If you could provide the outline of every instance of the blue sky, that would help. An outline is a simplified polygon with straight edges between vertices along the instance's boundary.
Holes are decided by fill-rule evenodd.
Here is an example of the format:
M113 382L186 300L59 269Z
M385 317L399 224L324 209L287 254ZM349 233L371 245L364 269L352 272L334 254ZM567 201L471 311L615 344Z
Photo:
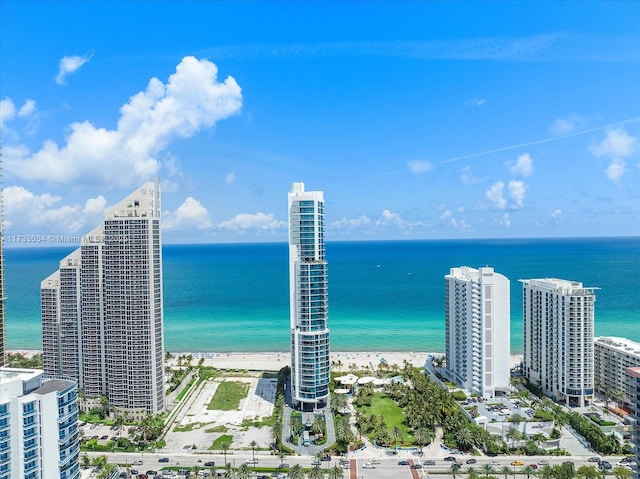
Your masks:
M145 181L158 177L163 187L164 242L223 242L286 241L287 197L292 181L304 181L307 189L325 191L327 240L605 236L640 235L640 2L214 2L128 1L42 2L3 0L0 4L0 103L4 185L4 235L82 235L100 223L102 212Z

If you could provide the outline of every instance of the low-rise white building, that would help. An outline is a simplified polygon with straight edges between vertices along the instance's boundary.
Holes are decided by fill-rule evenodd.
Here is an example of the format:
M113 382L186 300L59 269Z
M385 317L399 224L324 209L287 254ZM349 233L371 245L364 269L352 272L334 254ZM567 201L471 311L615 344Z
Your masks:
M78 479L80 475L79 460L80 456L78 422L77 385L75 381L67 379L49 379L44 377L42 370L26 369L0 368L0 479Z
M619 404L627 408L632 406L629 392L633 385L632 379L627 372L627 368L640 367L640 343L625 338L615 337L596 337L594 341L594 383L595 389L606 397L614 400Z

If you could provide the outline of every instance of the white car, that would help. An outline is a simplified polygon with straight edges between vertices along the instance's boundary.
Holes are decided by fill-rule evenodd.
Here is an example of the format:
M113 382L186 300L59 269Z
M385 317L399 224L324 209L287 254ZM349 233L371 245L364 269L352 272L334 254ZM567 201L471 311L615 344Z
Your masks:
M376 465L371 462L365 462L362 467L364 469L375 469L376 467Z
M244 462L247 464L254 464L252 465L258 464L258 459L248 459Z

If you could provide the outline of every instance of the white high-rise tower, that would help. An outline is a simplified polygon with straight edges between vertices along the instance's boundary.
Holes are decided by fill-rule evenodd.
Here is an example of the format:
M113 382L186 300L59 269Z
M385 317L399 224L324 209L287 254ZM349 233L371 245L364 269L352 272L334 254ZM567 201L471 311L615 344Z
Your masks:
M290 292L291 365L291 390L293 402L304 410L311 410L325 405L329 396L330 348L329 343L327 262L325 258L324 229L324 200L322 191L305 192L303 183L293 183L292 190L288 196Z
M567 405L584 407L592 398L594 393L594 322L595 288L583 287L582 283L552 278L523 280L524 357L524 373L529 382L541 388L543 393L557 401L564 401Z
M99 406L101 397L106 395L110 409L121 410L134 419L161 411L164 407L163 363L164 359L161 243L160 230L160 194L158 185L149 181L105 213L104 222L82 238L80 248L61 261L59 269L41 283L44 365L46 374L63 374L76 378L87 400L87 407Z
M446 357L447 369L452 378L465 389L489 398L494 396L497 390L508 391L510 386L510 286L508 278L496 272L490 267L478 268L460 267L450 269L450 274L445 276Z

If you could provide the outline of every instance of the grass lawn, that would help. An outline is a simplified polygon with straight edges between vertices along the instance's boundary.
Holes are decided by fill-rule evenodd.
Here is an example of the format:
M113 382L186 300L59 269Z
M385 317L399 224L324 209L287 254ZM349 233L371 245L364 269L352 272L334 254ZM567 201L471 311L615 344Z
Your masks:
M404 420L404 412L392 399L381 393L375 393L372 397L372 403L370 407L363 408L368 415L383 416L389 431L391 431L397 425L403 433L403 441L405 444L412 443L413 437L409 434L409 430L403 422Z
M247 397L249 384L245 383L229 381L225 381L220 383L215 393L207 407L208 410L216 410L229 411L238 409L241 400Z
M209 448L209 450L220 450L222 449L222 445L226 443L226 444L231 445L233 441L233 436L229 435L222 435L215 440L213 442Z

